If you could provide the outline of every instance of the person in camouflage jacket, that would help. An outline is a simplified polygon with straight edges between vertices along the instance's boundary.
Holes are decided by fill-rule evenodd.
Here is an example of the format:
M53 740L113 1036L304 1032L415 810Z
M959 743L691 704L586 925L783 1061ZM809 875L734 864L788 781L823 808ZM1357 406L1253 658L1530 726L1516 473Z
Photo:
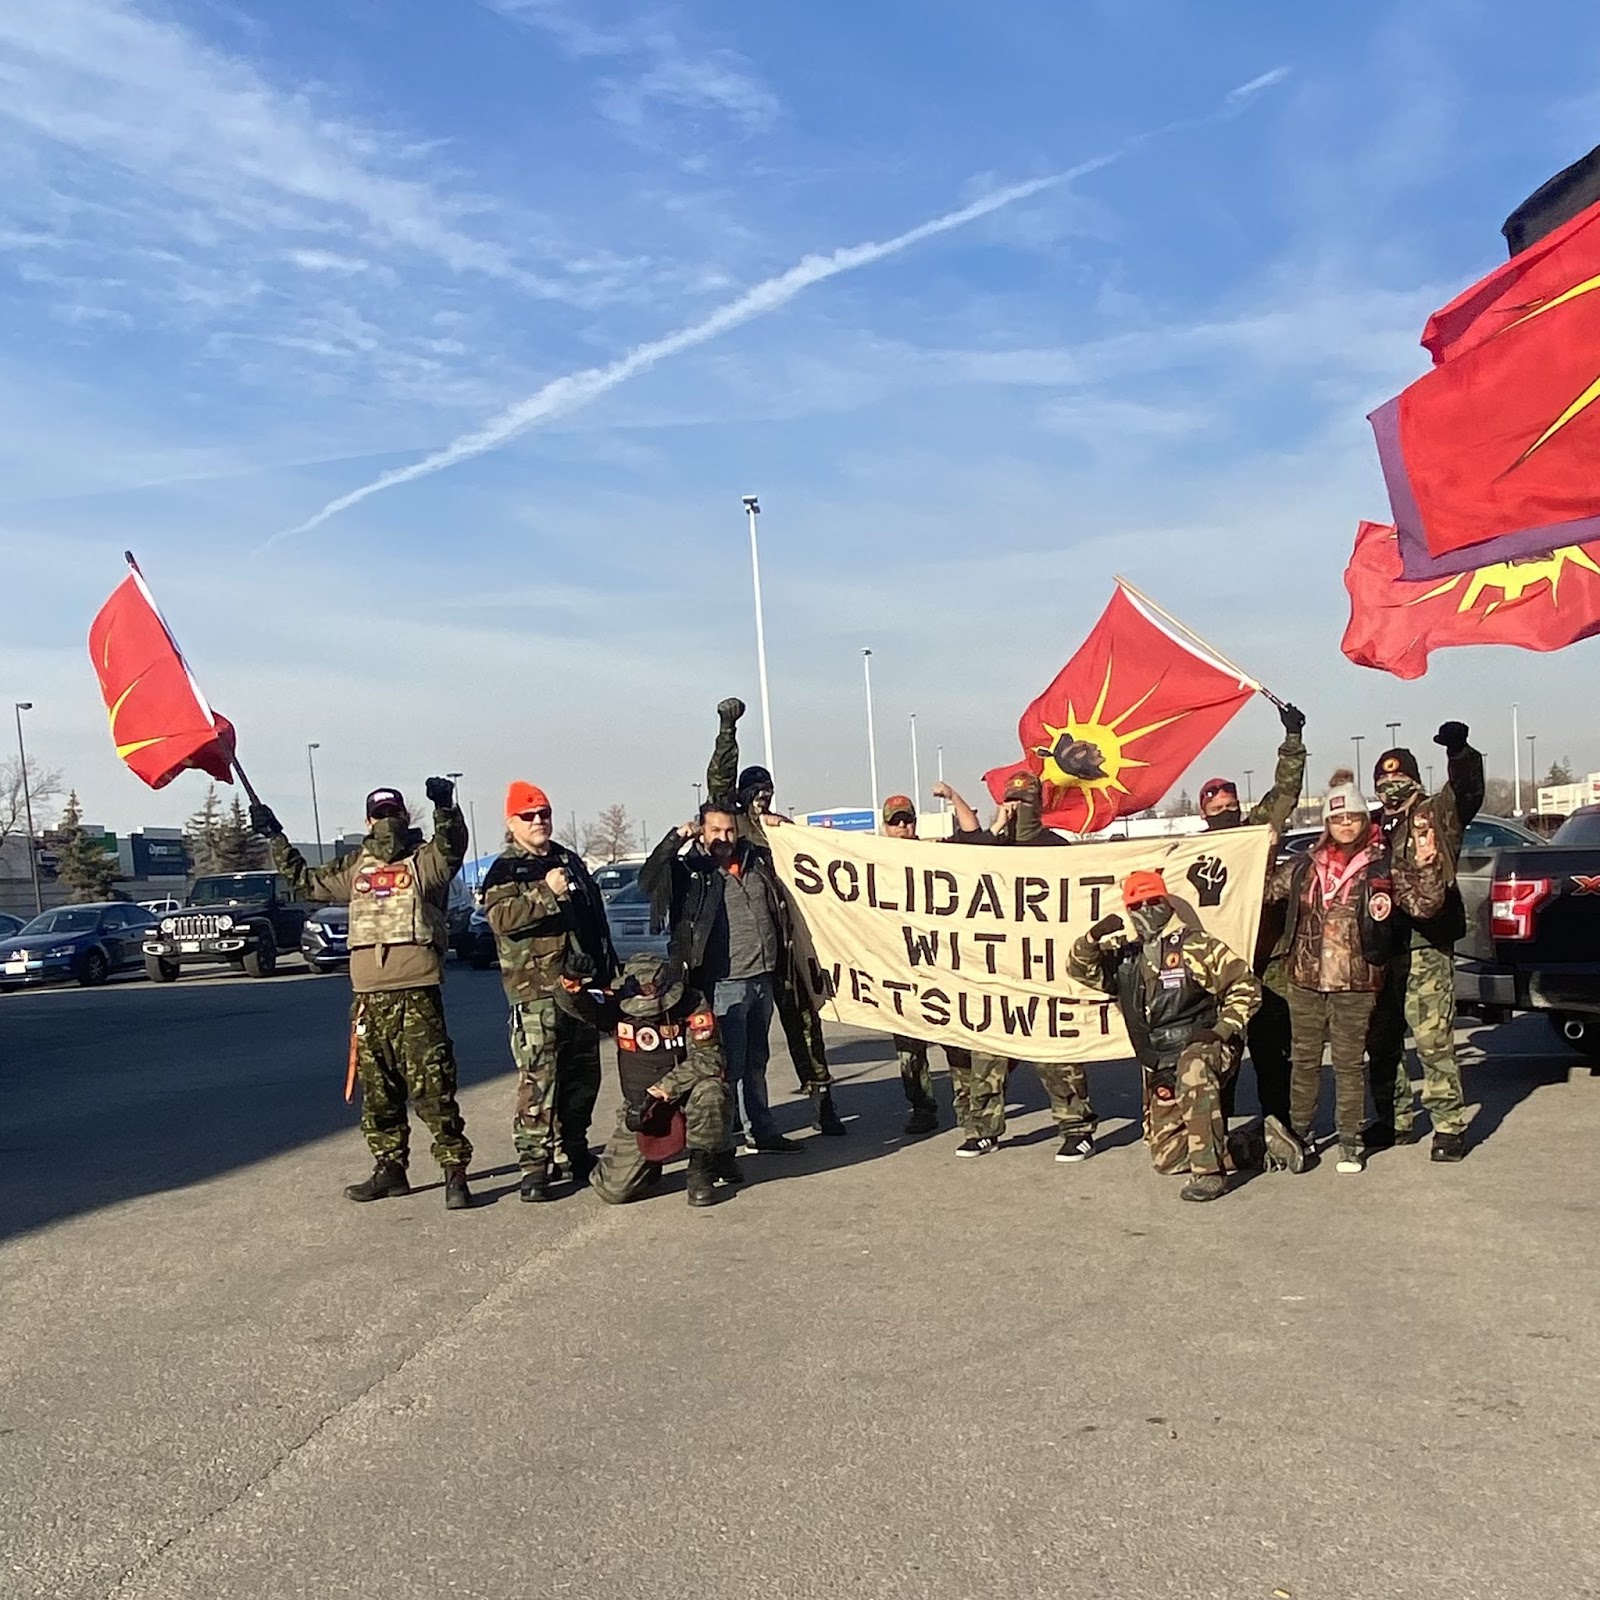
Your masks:
M1253 1141L1229 1140L1222 1105L1222 1086L1238 1068L1234 1045L1260 1004L1261 986L1247 962L1212 935L1177 918L1161 872L1144 870L1130 874L1120 888L1133 931L1129 939L1122 915L1108 914L1071 946L1066 970L1072 981L1116 998L1144 1075L1144 1134L1156 1172L1190 1174L1179 1197L1196 1203L1217 1199L1227 1191L1231 1174L1260 1164Z
M555 1004L565 964L573 950L590 957L601 985L608 984L617 969L603 899L580 855L552 839L552 806L541 788L522 781L511 784L507 797L507 849L492 865L483 883L484 911L495 937L502 981L509 1005L509 1044L518 1075L513 1131L521 1173L520 1198L531 1203L548 1199L557 1135L576 1184L586 1183L593 1163L588 1146L588 1132L600 1084L599 1038L594 1028Z
M1453 949L1466 930L1465 908L1455 879L1466 827L1482 805L1485 789L1483 756L1468 744L1469 730L1462 722L1446 722L1433 740L1445 750L1448 763L1447 785L1429 798L1414 754L1403 747L1384 752L1374 765L1374 784L1383 806L1379 821L1395 865L1414 865L1428 848L1436 851L1446 879L1445 900L1436 915L1422 918L1402 917L1397 925L1397 951L1373 1017L1369 1040L1369 1059L1375 1120L1366 1137L1370 1147L1410 1142L1414 1136L1414 1096L1404 1053L1407 1026L1414 1035L1423 1072L1422 1102L1433 1122L1432 1160L1451 1162L1463 1159L1467 1151L1464 1093L1453 1040L1456 1014Z

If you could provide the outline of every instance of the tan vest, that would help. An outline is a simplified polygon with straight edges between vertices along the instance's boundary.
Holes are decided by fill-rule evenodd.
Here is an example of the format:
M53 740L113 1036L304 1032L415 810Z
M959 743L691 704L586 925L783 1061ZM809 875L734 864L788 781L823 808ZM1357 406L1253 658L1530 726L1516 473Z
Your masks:
M357 861L350 891L348 944L352 949L381 946L424 945L442 949L448 940L445 914L424 896L418 884L415 858L409 856L387 864L364 850Z

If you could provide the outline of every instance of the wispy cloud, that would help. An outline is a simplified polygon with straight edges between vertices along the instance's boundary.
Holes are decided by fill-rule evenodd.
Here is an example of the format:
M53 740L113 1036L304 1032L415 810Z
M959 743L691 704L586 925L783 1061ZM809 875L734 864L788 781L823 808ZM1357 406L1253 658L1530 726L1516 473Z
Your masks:
M605 74L597 87L597 105L603 115L627 134L647 136L658 120L657 113L699 115L714 112L747 136L771 128L782 111L777 96L742 55L728 48L696 49L654 12L611 27L597 26L572 11L562 0L487 0L493 9L505 16L545 31L571 58L626 63L627 71Z
M1279 65L1255 77L1231 90L1227 96L1228 103L1235 105L1242 104L1262 92L1284 82L1290 75L1292 69L1286 65Z

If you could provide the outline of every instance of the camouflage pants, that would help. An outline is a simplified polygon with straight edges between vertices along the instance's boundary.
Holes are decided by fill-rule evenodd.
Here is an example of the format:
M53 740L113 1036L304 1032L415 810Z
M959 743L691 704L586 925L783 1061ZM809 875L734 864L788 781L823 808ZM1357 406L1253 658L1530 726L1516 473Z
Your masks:
M1090 1099L1086 1068L1079 1063L1058 1063L1030 1062L1049 1098L1051 1114L1062 1137L1093 1135L1097 1121Z
M960 1051L950 1055L951 1076L955 1092L956 1114L966 1135L999 1140L1005 1129L1006 1082L1010 1066L1009 1058L973 1052Z
M637 1136L625 1126L626 1107L619 1109L614 1129L589 1179L593 1190L607 1203L620 1204L638 1197L649 1185L652 1165L640 1153ZM687 1148L691 1151L720 1151L729 1148L731 1125L731 1094L720 1076L708 1075L696 1082L680 1100L685 1114Z
M1150 1073L1145 1074L1144 1134L1156 1172L1164 1174L1182 1173L1215 1174L1234 1170L1234 1162L1228 1151L1223 1104L1224 1087L1237 1070L1238 1054L1225 1043L1190 1044L1179 1056L1175 1068L1175 1097L1167 1101L1153 1092Z
M895 1035L893 1039L903 1089L907 1102L913 1110L937 1112L929 1055L930 1047L926 1041ZM943 1046L956 1092L956 1115L958 1123L964 1124L964 1080L960 1073L962 1066L970 1073L970 1052L951 1046Z
M586 1151L589 1128L600 1086L601 1070L598 1031L558 1007L553 998L513 1003L509 1017L510 1050L518 1073L513 1132L519 1163L523 1171L549 1165L558 1137L566 1152Z
M801 1091L828 1086L831 1082L820 1015L807 994L797 987L790 964L780 963L781 969L774 977L775 1008L797 1075Z
M1423 1072L1422 1103L1430 1115L1435 1132L1461 1133L1466 1125L1463 1087L1454 1044L1455 1015L1454 966L1451 954L1426 946L1399 953L1390 964L1385 986L1373 1014L1368 1039L1371 1085L1376 1122L1409 1131L1416 1113L1404 1049L1407 1026L1412 1030Z
M1335 1126L1342 1144L1359 1144L1364 1119L1367 1085L1365 1067L1367 1035L1377 996L1371 993L1328 993L1292 986L1288 1002L1292 1024L1292 1127L1299 1136L1312 1133L1321 1085L1321 1067L1324 1045L1328 1043L1335 1082Z
M447 1031L439 986L356 995L352 1008L357 1070L362 1089L361 1129L375 1159L406 1166L409 1155L409 1129L406 1113L407 1100L433 1134L432 1153L441 1166L466 1165L473 1154L456 1099L457 1071L452 1044Z

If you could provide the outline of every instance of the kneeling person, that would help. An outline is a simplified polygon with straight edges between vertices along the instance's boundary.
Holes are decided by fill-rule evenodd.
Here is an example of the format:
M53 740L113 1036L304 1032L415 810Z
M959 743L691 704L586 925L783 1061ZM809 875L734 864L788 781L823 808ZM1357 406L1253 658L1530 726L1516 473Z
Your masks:
M1122 916L1109 914L1072 945L1067 968L1073 980L1116 998L1145 1077L1145 1137L1158 1173L1190 1172L1180 1198L1191 1201L1212 1201L1226 1192L1229 1174L1245 1163L1230 1150L1222 1104L1223 1088L1239 1065L1235 1044L1260 1004L1261 986L1247 962L1207 931L1178 922L1161 873L1137 870L1124 881L1121 892L1136 937L1126 938Z
M614 1130L589 1179L591 1187L608 1203L619 1204L636 1198L660 1177L661 1162L677 1153L666 1127L674 1111L681 1113L683 1146L688 1149L687 1200L692 1207L713 1204L713 1184L742 1181L730 1141L730 1100L716 1018L702 997L689 989L665 959L646 953L630 958L615 989L589 987L594 977L591 962L575 958L562 980L557 1003L580 1020L614 1036L623 1101Z

